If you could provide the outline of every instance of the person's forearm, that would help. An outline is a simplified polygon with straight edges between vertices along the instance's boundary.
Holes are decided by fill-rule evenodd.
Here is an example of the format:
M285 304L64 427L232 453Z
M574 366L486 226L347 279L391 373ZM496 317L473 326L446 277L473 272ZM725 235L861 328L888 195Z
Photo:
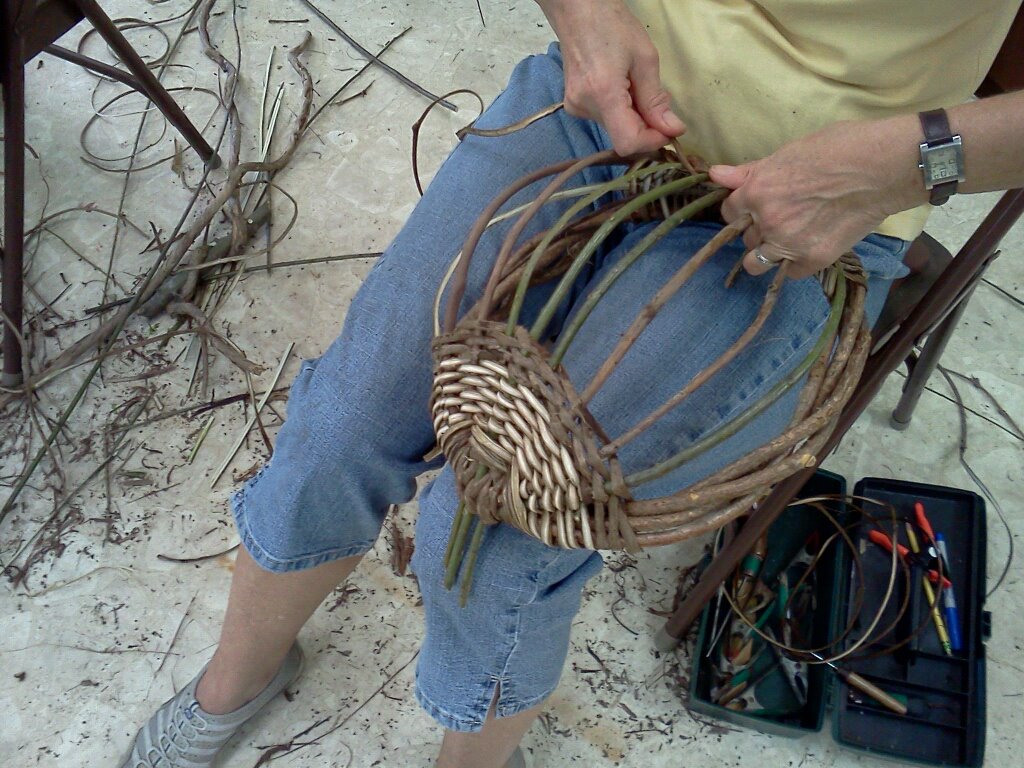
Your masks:
M575 26L595 22L595 14L601 11L607 11L611 13L621 13L625 7L623 0L535 0L547 19L557 37L561 40L564 35L572 32Z
M948 109L952 131L963 136L966 179L960 187L961 192L968 193L1016 188L1024 186L1024 90L965 104Z
M957 187L959 193L972 193L1024 187L1024 91L967 103L947 109L952 132L962 136L966 180ZM870 142L878 147L877 171L892 176L893 192L886 212L893 213L926 203L929 195L924 188L922 173L918 167L919 157L918 145L923 140L920 122L916 115L905 115L880 122L877 134Z
M554 20L561 17L566 11L570 10L575 6L580 6L586 0L535 0L536 4L541 8L548 20L554 24Z
M783 145L768 157L738 166L716 165L710 169L712 181L734 190L722 205L722 215L729 223L748 213L755 223L743 235L749 250L743 265L755 275L768 268L757 255L772 263L788 258L792 277L805 277L834 261L893 214L927 204L929 197L919 165L923 132L918 115L911 113L892 118L839 122ZM962 136L965 178L958 191L965 193L1024 187L1024 91L947 108L952 130Z

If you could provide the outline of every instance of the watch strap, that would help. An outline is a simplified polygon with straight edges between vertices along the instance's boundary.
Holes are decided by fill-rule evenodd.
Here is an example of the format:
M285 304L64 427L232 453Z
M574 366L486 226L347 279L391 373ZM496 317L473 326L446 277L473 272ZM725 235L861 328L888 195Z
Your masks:
M924 134L925 142L930 145L953 141L952 131L946 111L942 108L938 109L920 112L919 117ZM936 207L943 204L957 191L958 181L954 180L933 186L930 191L929 202Z
M940 206L947 202L957 191L958 183L957 179L952 181L938 184L931 188L929 198L929 203L934 206Z
M947 114L944 109L936 109L919 113L919 117L924 134L925 140L928 144L950 141L953 137Z

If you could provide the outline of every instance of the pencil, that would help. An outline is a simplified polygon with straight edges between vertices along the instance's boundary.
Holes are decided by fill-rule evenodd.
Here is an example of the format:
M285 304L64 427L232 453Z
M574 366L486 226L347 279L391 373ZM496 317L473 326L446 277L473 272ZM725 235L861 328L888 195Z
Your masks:
M944 652L948 656L953 656L949 635L947 629L940 613L934 591L928 579L927 574L922 576L922 585L929 604L934 624ZM908 522L906 528L912 552L918 554L920 550L918 541L912 525Z

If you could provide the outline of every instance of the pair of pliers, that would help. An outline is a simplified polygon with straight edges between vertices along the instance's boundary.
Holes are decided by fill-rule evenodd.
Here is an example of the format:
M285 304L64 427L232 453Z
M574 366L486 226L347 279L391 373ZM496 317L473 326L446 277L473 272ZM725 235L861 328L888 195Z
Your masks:
M928 580L934 584L939 583L939 560L935 555L928 556L911 552L907 547L897 543L896 548L900 558L909 565L916 562L925 567ZM890 553L893 551L893 541L888 535L877 529L871 529L868 534L869 539L874 543ZM944 574L941 580L943 589L950 589L953 585Z

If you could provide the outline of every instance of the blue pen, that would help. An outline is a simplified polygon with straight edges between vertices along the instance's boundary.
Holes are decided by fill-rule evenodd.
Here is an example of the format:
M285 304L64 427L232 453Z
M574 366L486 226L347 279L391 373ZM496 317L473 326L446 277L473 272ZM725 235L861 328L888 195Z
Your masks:
M943 590L944 601L944 612L950 640L950 646L953 651L960 651L962 647L959 616L953 588L951 587ZM936 542L944 565L949 569L949 561L948 552L945 540L941 533L936 533ZM946 576L952 581L952 577L948 572Z

